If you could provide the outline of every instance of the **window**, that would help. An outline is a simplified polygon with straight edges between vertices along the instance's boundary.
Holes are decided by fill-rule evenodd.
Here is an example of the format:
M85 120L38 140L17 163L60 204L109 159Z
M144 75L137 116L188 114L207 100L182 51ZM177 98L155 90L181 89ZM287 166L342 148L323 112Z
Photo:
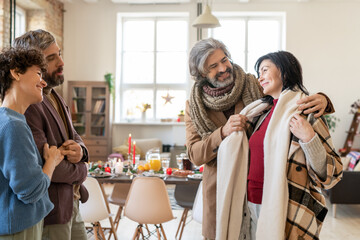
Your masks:
M141 119L142 114L141 109L144 104L150 104L151 108L146 111L146 119L176 118L180 111L185 109L186 92L188 84L188 70L187 66L188 42L188 17L184 14L174 13L176 14L147 14L148 16L143 17L124 15L118 14L117 61L117 72L116 76L117 94L116 108L122 111L115 111L115 121L125 120Z
M283 26L285 15L281 13L273 14L270 16L258 16L260 13L253 16L233 16L237 14L231 14L230 17L228 12L227 14L216 14L220 21L221 27L219 28L210 29L208 33L210 36L220 40L227 46L232 58L233 62L239 65L247 72L255 74L254 65L258 58L267 53L285 49L285 42L283 39L284 26Z
M15 27L15 38L20 36L25 33L26 23L26 13L22 8L17 5L16 4L16 8Z

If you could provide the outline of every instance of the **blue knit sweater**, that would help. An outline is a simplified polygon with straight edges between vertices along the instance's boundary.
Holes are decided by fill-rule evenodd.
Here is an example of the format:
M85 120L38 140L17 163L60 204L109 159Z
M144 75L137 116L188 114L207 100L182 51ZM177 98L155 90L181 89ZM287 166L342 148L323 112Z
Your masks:
M0 235L11 234L20 232L36 224L44 218L50 211L53 207L48 195L48 188L50 184L50 180L46 174L42 172L42 159L37 149L30 129L26 122L24 115L7 108L1 107L0 110Z

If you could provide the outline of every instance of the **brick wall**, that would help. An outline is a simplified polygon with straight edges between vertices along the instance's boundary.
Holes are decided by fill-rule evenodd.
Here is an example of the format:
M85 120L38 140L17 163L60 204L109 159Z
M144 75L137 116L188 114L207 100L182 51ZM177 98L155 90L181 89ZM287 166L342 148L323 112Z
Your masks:
M9 28L10 22L10 16L9 11L10 5L9 1L4 0L0 1L0 45L0 49L5 48L3 47L8 47L10 44L9 40L10 36L10 32Z
M63 16L64 4L57 0L30 0L35 3L43 9L39 10L31 10L27 11L27 23L28 21L27 30L43 29L52 33L56 39L58 44L61 49L63 48Z
M63 16L64 4L58 0L25 0L31 2L38 7L35 9L30 9L25 6L21 4L22 0L17 0L17 3L21 6L26 10L27 20L27 24L26 31L40 29L46 30L52 33L55 37L57 41L60 48L63 48ZM10 6L8 0L0 0L0 49L9 46L9 40L10 36L9 31L10 19L9 10Z
M3 33L4 29L3 22L3 3L4 5L3 1L0 1L0 49L2 49L3 45L2 47L3 43L2 43L3 41Z

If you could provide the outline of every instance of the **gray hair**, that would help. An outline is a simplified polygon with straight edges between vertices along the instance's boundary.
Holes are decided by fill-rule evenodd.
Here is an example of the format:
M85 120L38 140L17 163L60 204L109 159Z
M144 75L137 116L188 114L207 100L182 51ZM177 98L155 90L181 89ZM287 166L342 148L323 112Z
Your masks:
M40 29L36 30L27 32L21 36L15 39L12 44L14 48L23 48L27 49L32 48L36 48L42 50L42 51L46 49L51 45L56 42L54 36L50 33L44 30Z
M231 56L227 48L224 44L224 43L218 40L212 38L208 38L200 41L196 43L190 52L189 59L189 66L190 74L195 80L198 79L204 79L203 75L206 75L208 72L205 65L207 59L215 50L219 49L223 50L223 51L228 58L231 59Z

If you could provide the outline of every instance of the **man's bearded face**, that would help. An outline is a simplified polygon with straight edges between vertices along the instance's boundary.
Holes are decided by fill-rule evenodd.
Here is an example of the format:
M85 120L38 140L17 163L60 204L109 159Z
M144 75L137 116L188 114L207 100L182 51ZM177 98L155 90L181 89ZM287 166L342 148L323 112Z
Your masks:
M48 85L48 87L55 87L60 85L63 84L64 80L64 75L58 73L62 73L63 71L63 66L59 67L51 73L46 72L43 76L44 79Z
M231 63L228 57L227 57L222 49L216 49L207 59L205 64L206 64L208 72L207 72L206 76L204 75L208 80L214 87L222 87L227 86L233 82L233 68Z
M233 76L233 69L229 67L227 67L225 72L220 72L215 75L215 77L211 78L212 77L208 77L209 82L215 87L223 87L227 86L232 83L234 79ZM224 80L219 80L220 77L224 77L224 75L228 75L229 76L223 79Z
M61 55L61 51L57 44L58 43L54 43L44 50L43 51L44 54L47 61L47 72L43 75L43 79L46 81L47 85L47 89L55 87L61 85L64 81L63 71L64 63Z

